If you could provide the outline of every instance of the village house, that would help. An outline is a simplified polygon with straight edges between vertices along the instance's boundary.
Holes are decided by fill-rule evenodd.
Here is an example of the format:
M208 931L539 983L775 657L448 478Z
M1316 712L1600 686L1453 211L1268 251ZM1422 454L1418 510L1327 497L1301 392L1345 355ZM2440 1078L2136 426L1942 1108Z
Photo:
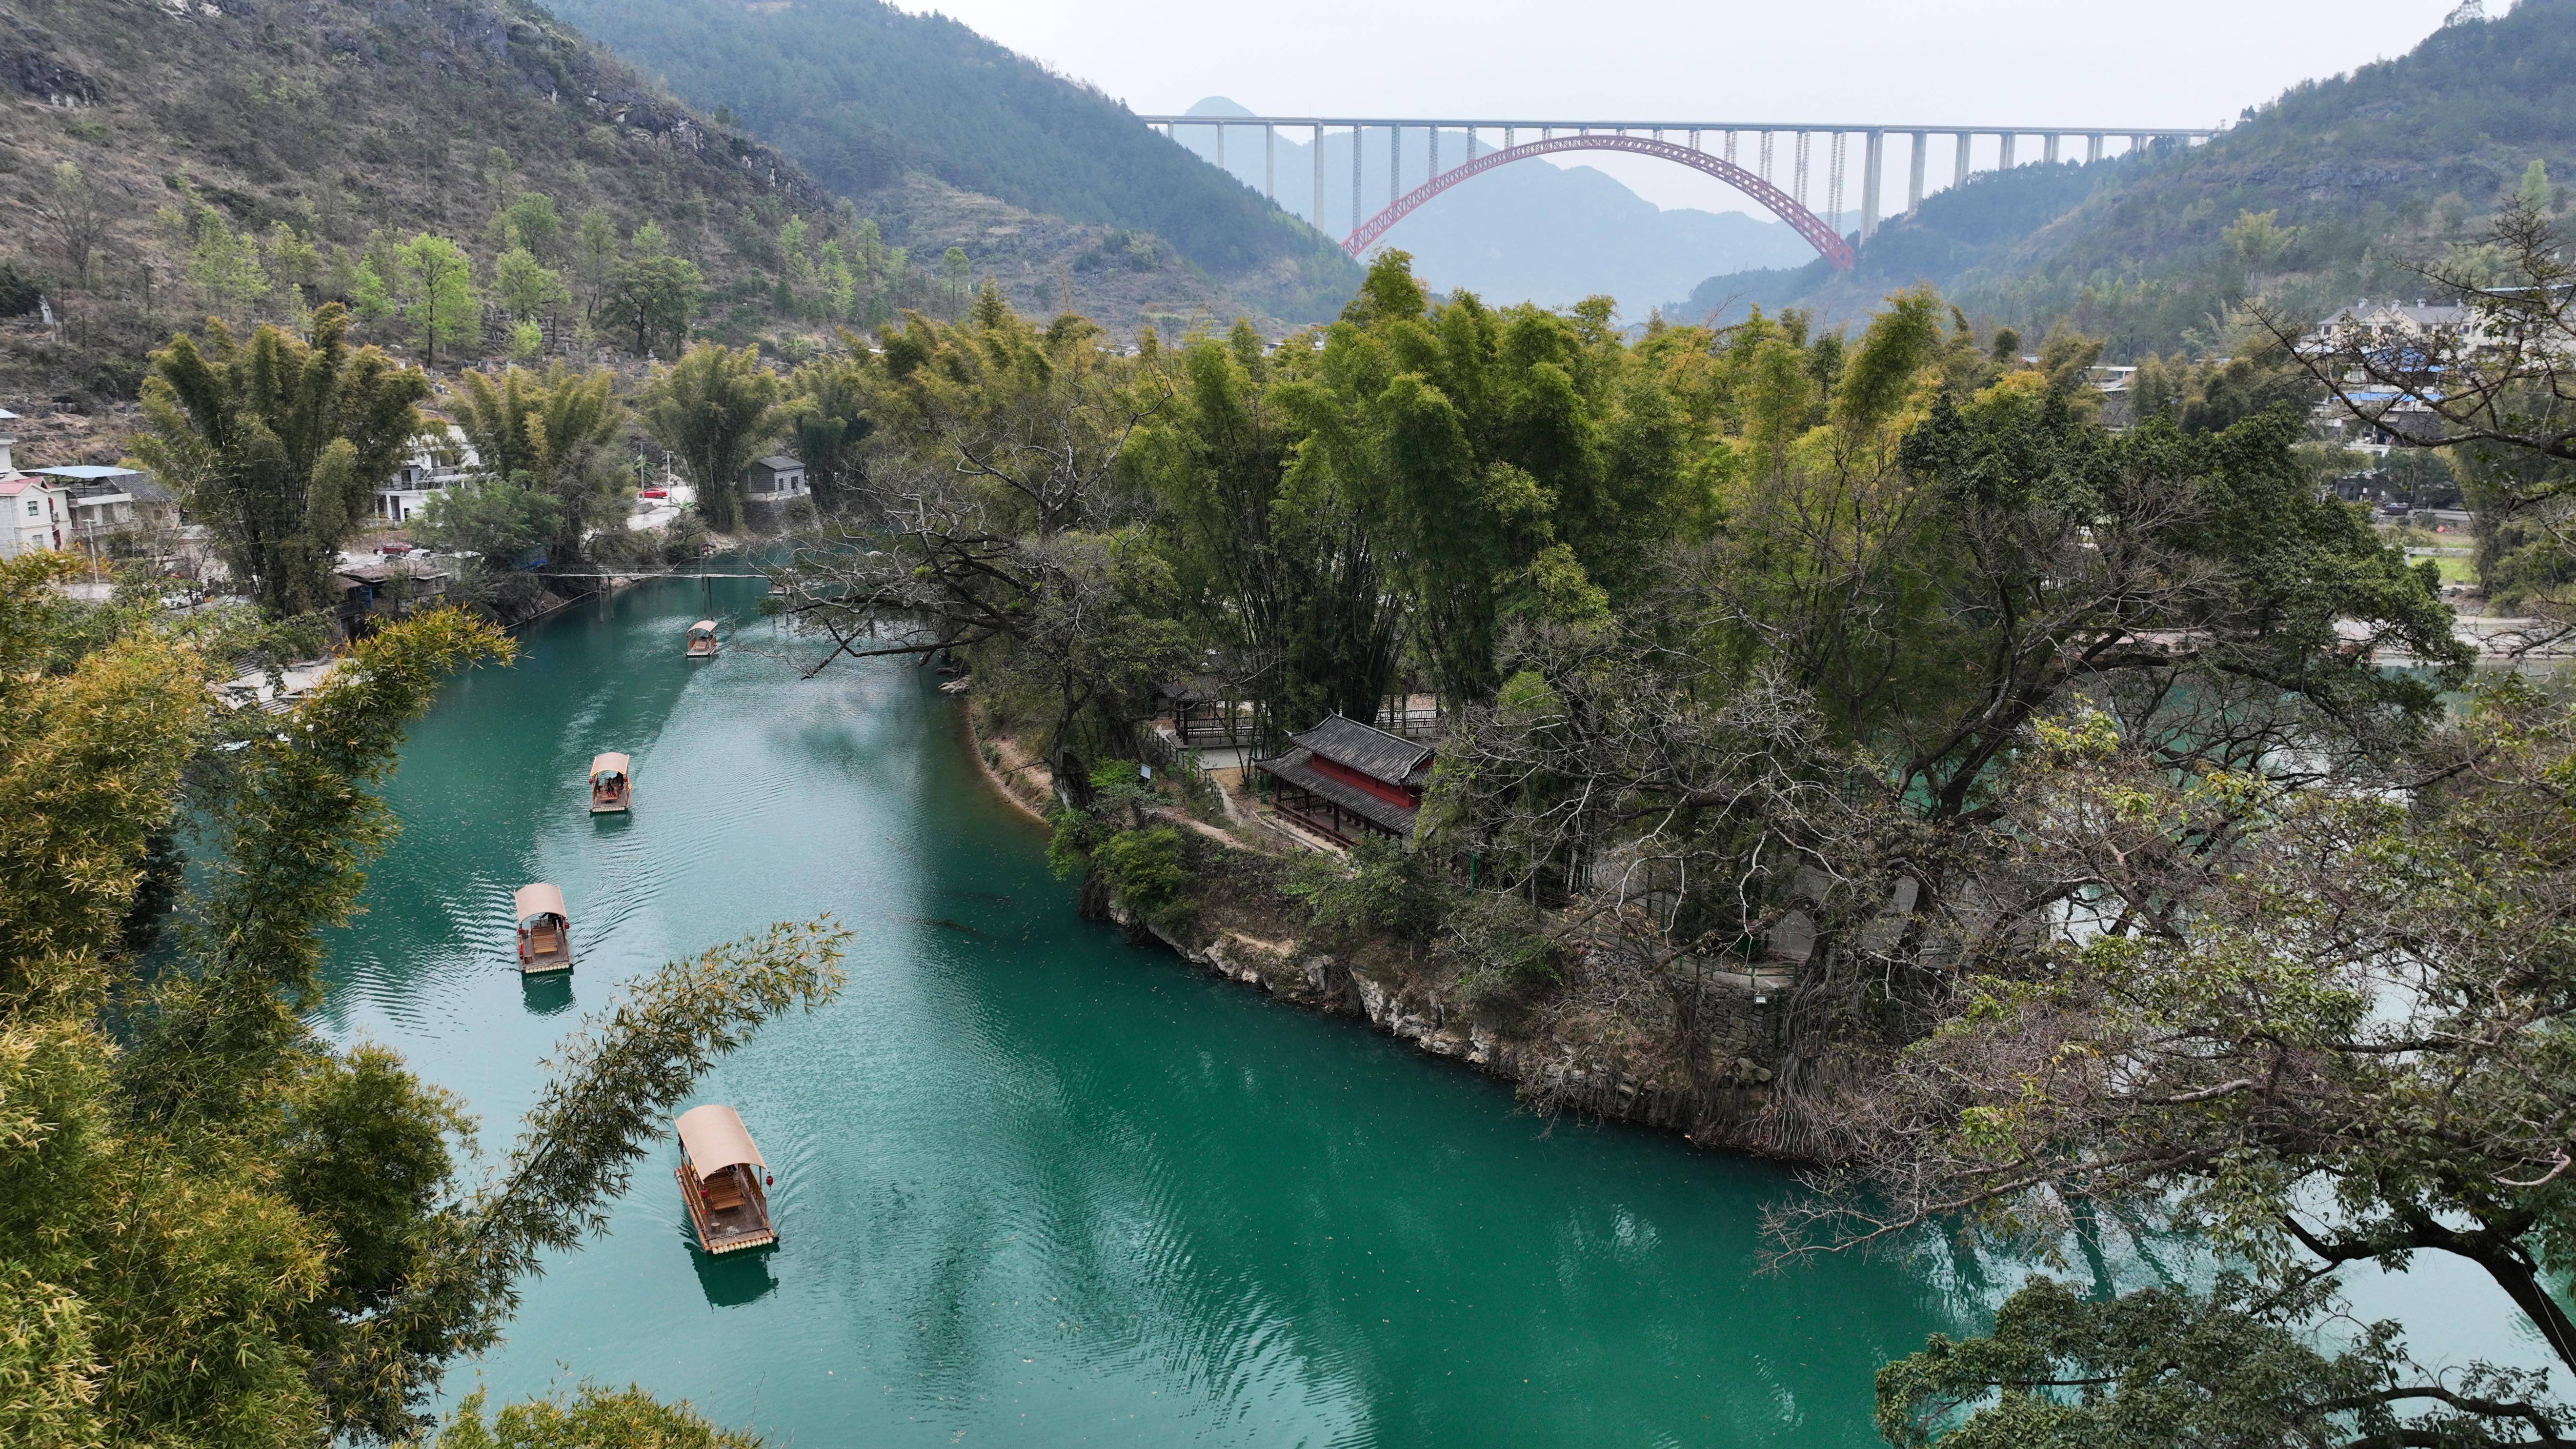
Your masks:
M70 539L82 543L97 545L114 534L165 534L179 527L179 509L173 496L139 470L119 466L79 465L35 470L36 475L52 479L65 489L70 513Z
M413 452L391 477L375 485L372 517L395 527L410 522L437 492L471 477L480 467L479 455L466 441L462 430L449 425L442 434L426 435L415 441Z
M756 503L779 504L810 496L805 467L798 459L785 455L771 455L757 460L746 469L741 481L747 500Z
M1337 714L1290 738L1291 748L1278 757L1255 762L1255 768L1267 783L1271 803L1282 816L1344 845L1365 834L1402 841L1411 839L1435 760L1431 748Z
M360 617L371 614L404 617L445 603L452 575L446 570L421 559L393 558L383 562L343 568L334 575L334 584L343 597L340 611L345 625L354 625Z
M0 476L0 557L15 557L29 552L62 550L65 546L69 518L68 491L49 479L13 473Z
M67 490L55 479L17 473L12 452L17 441L7 426L18 419L12 411L0 410L0 559L37 551L62 550L70 520Z

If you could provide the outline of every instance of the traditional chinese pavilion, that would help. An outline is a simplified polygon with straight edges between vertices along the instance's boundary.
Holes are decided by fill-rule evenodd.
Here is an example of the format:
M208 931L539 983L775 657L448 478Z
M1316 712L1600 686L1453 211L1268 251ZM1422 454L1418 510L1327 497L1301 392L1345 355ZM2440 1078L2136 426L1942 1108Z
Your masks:
M1256 768L1270 781L1272 803L1284 816L1346 845L1361 834L1410 839L1433 765L1433 751L1425 746L1336 714L1303 732L1290 735L1291 749L1277 757L1256 762Z

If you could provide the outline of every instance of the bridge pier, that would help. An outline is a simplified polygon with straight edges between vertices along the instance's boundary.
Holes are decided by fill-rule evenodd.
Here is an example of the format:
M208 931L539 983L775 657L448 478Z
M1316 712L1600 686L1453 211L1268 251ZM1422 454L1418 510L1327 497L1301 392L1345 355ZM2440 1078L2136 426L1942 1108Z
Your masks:
M1925 191L1929 142L1929 132L1916 131L1911 134L1911 145L1909 161L1909 185L1907 215L1911 215L1918 211L1922 203Z
M1963 131L1956 134L1956 161L1952 185L1963 183L1973 174L1973 133Z
M1229 170L1226 159L1226 140L1228 127L1221 121L1214 124L1215 139L1214 144L1215 165L1222 171Z
M1351 229L1356 231L1367 215L1362 209L1362 170L1364 146L1364 128L1354 124L1351 129Z
M1324 125L1319 121L1312 127L1312 151L1311 160L1313 175L1311 220L1317 231L1325 230L1324 209L1325 190Z
M1389 162L1389 189L1388 204L1392 205L1403 193L1401 182L1401 155L1403 128L1399 125L1389 125L1388 130L1390 151Z
M1276 204L1276 129L1274 124L1265 123L1263 127L1265 156L1264 175L1265 179L1264 190L1265 198Z
M1866 242L1878 227L1886 132L1871 129L1865 137L1861 207L1860 236Z
M2000 134L2000 145L1999 170L2009 170L2015 168L2016 133L2007 131Z
M2099 162L2102 158L2105 138L2103 133L2096 132L2087 134L2087 150L2086 161L2088 165Z

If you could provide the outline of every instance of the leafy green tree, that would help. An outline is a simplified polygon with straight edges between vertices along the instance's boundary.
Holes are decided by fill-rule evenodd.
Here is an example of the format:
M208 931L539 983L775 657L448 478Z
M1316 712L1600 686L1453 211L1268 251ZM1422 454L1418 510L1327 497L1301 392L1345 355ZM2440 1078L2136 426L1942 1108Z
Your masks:
M214 314L224 317L242 317L269 291L270 282L261 265L257 241L248 233L234 233L214 208L192 198L186 213L187 252L186 275L202 301Z
M809 363L797 370L788 383L791 428L796 454L805 465L817 507L828 514L854 495L865 479L864 448L877 427L872 412L879 379L868 353L855 348L846 353Z
M562 233L562 222L552 197L540 192L526 191L520 193L495 215L496 228L503 236L505 246L525 250L540 257L552 254Z
M320 303L326 270L323 255L305 236L283 222L273 224L265 246L265 272L277 290L281 310L292 316L304 316Z
M2398 1324L2366 1325L2351 1353L2321 1358L2305 1349L2340 1307L2331 1280L2344 1265L2451 1257L2491 1279L2562 1368L2576 1368L2576 1330L2542 1264L2571 1228L2564 1121L2576 1108L2563 1016L2576 1001L2569 900L2576 717L2510 683L2486 696L2439 778L2403 799L2383 775L2290 791L2238 772L2177 776L2099 717L2040 732L2036 794L2053 808L2018 845L2023 880L2087 878L2102 934L1995 957L1965 978L1963 1007L1909 1054L1893 1082L1910 1146L1875 1162L1877 1187L1908 1179L1882 1210L1842 1198L1840 1231L1864 1234L1958 1212L2008 1241L2044 1242L2095 1213L2190 1231L2239 1262L2249 1279L2204 1298L2172 1293L2079 1310L2059 1289L2026 1289L1989 1341L1933 1347L1881 1388L1890 1419L1928 1428L1982 1376L2006 1395L1997 1425L2059 1411L2067 1424L2166 1424L2150 1442L2194 1443L2187 1426L2239 1411L2282 1426L2268 1443L2548 1443L2576 1418L2546 1397L2545 1377L2474 1364L2444 1376L2407 1361ZM2099 1407L2051 1410L2039 1389L2089 1377Z
M2535 157L2523 173L2516 191L2516 200L2523 207L2535 213L2546 213L2554 208L2556 195L2544 160Z
M691 347L679 360L657 371L640 400L636 414L646 432L680 459L698 490L698 505L712 528L729 532L740 529L743 519L742 474L787 425L781 379L759 359L757 348L729 349L713 342Z
M486 1421L482 1391L469 1396L450 1415L429 1449L759 1449L760 1441L749 1434L717 1428L685 1403L665 1406L636 1386L613 1392L585 1384L569 1405L550 1399L508 1404Z
M492 273L492 291L494 299L512 319L524 321L551 315L557 308L571 304L571 291L559 274L545 267L528 248L515 246L494 261Z
M1412 637L1444 699L1462 703L1491 697L1498 630L1511 618L1591 616L1644 582L1654 519L1680 498L1679 439L1659 389L1636 374L1598 298L1565 317L1528 306L1497 313L1463 294L1433 310L1402 252L1379 258L1341 321L1331 327L1312 371L1322 390L1304 412L1312 432L1300 464L1325 470L1367 509L1371 527L1401 568L1397 578L1415 619Z
M268 616L282 618L328 607L335 600L327 582L340 545L363 518L373 485L394 472L423 426L415 405L428 395L428 379L371 348L351 352L345 341L346 317L336 303L314 312L310 343L264 325L243 345L219 322L209 322L202 342L181 334L154 355L143 389L144 432L132 444L138 459L181 491L191 515L210 526L235 578L247 581Z
M613 221L605 210L593 206L583 212L576 225L572 243L574 271L584 290L585 315L595 317L606 295L621 252L622 245Z
M522 481L496 478L476 481L444 489L432 496L411 526L412 535L440 551L472 553L496 567L507 569L544 554L558 530L562 508L554 496Z
M1402 641L1403 599L1391 586L1396 566L1381 535L1370 527L1370 495L1309 442L1309 419L1329 418L1335 403L1313 383L1277 380L1249 326L1239 326L1229 342L1197 341L1180 354L1173 402L1141 433L1131 467L1155 494L1176 577L1198 629L1226 652L1226 671L1260 711L1255 726L1270 740L1332 712L1372 719L1396 673Z
M356 645L329 679L285 716L232 717L205 686L219 667L149 604L71 605L53 587L68 561L36 556L0 564L0 859L0 1086L17 1125L0 1146L13 1187L0 1201L0 1321L10 1325L0 1422L10 1443L298 1445L408 1438L449 1361L492 1343L536 1257L580 1242L698 1073L774 1013L831 993L839 938L827 928L785 928L646 977L573 1041L504 1171L480 1187L460 1182L449 1144L467 1127L453 1102L378 1049L338 1050L312 1033L326 929L345 919L394 821L370 787L389 771L404 731L452 672L509 652L499 632L443 610L392 625ZM124 938L146 851L183 810L210 822L220 848L197 874L176 949L147 964Z
M703 281L696 264L666 255L646 255L615 268L608 286L614 309L634 331L637 353L649 352L658 339L676 351L682 346L701 305ZM645 240L640 229L636 243L641 252Z
M497 375L469 369L457 378L454 415L488 480L533 488L552 500L552 530L543 538L543 550L555 563L568 565L584 558L583 539L596 528L623 526L621 477L606 455L624 423L624 411L615 399L612 375L603 368L582 374L559 364L540 376L515 366Z
M1084 756L1130 755L1151 692L1188 657L1188 637L1175 620L1172 573L1119 484L1120 459L1138 427L1163 404L1161 378L1099 349L1091 326L1071 317L1042 332L1015 316L988 287L965 324L951 329L918 317L886 341L881 423L894 446L862 482L857 507L801 540L792 564L777 572L777 609L830 646L811 671L842 658L965 650L1001 706L1030 729L1070 789L1089 777Z
M423 233L392 249L392 275L384 279L397 314L415 344L421 349L424 365L434 365L441 347L462 348L480 342L482 331L481 302L474 283L472 262L456 244L444 237Z

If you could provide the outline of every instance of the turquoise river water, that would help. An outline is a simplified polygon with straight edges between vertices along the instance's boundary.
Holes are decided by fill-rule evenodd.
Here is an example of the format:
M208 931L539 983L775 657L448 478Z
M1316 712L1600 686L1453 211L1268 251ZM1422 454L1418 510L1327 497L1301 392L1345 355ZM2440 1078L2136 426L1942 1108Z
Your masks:
M505 1149L551 1045L632 975L776 920L831 911L858 931L839 1001L777 1024L711 1074L694 1100L736 1103L775 1170L781 1247L710 1261L690 1243L667 1142L646 1162L604 1236L550 1262L500 1348L450 1381L513 1398L590 1379L690 1398L718 1419L790 1445L1651 1446L1868 1444L1871 1371L1934 1332L1972 1326L1992 1296L1929 1265L1838 1258L1773 1276L1758 1271L1758 1210L1791 1187L1783 1173L1640 1131L1533 1119L1504 1086L1337 1020L1276 1003L1078 919L1035 828L983 784L932 681L906 666L840 667L811 682L745 646L698 665L680 657L681 630L702 612L750 614L759 583L651 583L530 628L519 665L462 677L413 733L389 792L404 832L371 876L365 911L336 946L327 1029L392 1045L482 1116L486 1150ZM511 961L509 891L530 879L560 884L572 909L579 966L568 981L524 988ZM602 749L631 751L639 785L632 819L590 818L582 774Z

